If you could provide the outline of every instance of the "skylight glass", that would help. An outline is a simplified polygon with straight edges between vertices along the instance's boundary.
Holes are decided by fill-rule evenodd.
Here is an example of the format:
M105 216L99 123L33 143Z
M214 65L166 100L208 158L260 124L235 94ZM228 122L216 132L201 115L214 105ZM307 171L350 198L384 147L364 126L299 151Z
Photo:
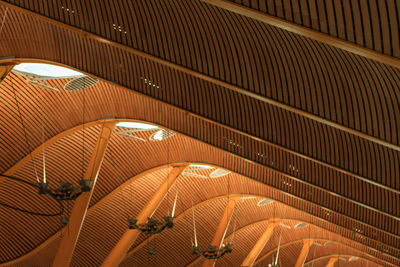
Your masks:
M229 174L231 172L223 169L220 169L220 168L215 170L210 174L211 179L212 178L216 178L224 176Z
M208 165L200 164L190 164L189 167L193 167L197 168L206 169L215 168L213 167Z
M115 126L119 127L128 128L140 129L149 130L154 130L159 129L159 127L154 125L144 123L136 122L120 122Z
M358 259L358 257L353 256L349 258L348 261L354 261Z
M293 227L296 228L301 228L306 226L309 224L302 222L301 222L297 224Z
M273 200L267 199L266 198L261 200L260 200L258 204L258 206L262 206L267 205L273 202Z
M55 65L50 64L38 63L22 63L15 66L14 70L34 75L44 77L49 77L60 78L69 77L82 76L83 74L79 72L75 71L71 69Z

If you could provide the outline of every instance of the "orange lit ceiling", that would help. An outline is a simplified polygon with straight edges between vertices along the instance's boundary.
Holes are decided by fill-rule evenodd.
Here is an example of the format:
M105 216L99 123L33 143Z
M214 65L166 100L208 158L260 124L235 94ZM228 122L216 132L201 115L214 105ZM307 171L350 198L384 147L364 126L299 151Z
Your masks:
M239 265L266 227L270 218L279 217L289 226L302 221L311 225L298 229L282 227L281 266L293 266L306 239L316 239L307 256L305 266L324 265L335 255L343 255L336 263L345 266L376 264L391 266L400 264L399 125L399 66L396 30L384 31L387 22L394 30L399 21L393 20L395 2L387 1L387 8L343 7L336 0L315 12L317 1L283 1L268 1L268 8L256 5L255 1L238 5L228 1L120 1L91 3L71 0L63 2L0 1L0 18L4 19L0 36L0 53L4 77L12 64L27 61L48 61L73 67L103 81L81 91L71 92L62 89L69 79L49 81L50 85L61 91L45 90L47 164L48 176L77 182L88 163L103 122L115 119L147 121L175 132L174 136L160 142L150 141L145 133L137 135L143 141L123 135L118 127L113 133L72 261L73 266L100 265L127 227L126 214L138 214L167 173L171 163L180 161L205 163L232 171L229 175L217 179L181 175L176 185L181 187L179 213L198 202L199 238L204 246L211 240L226 203L226 194L256 195L255 199L243 200L238 207L238 224L234 252L217 262L226 265ZM0 171L35 182L34 166L41 163L40 86L28 82L21 75L12 72L1 82ZM1 208L1 261L13 265L50 265L57 251L59 239L67 233L57 218L34 217ZM182 215L175 228L148 242L141 235L121 265L164 265L176 260L182 266L196 260L190 253L191 220ZM28 208L53 210L58 207L39 198L30 190L3 179L1 185L2 199ZM259 257L257 264L270 264L272 252L277 246L280 230L276 230ZM29 142L26 143L17 108L22 112ZM264 197L276 200L264 208L256 205ZM82 99L86 99L85 127L82 131ZM164 201L156 215L164 215L169 207ZM84 131L86 152L82 165L82 144ZM152 245L158 252L151 257L146 251ZM370 18L373 23L361 27L362 18ZM354 25L353 29L348 25L350 16ZM378 16L382 24L373 24ZM65 209L69 215L72 204ZM328 246L323 245L330 240L334 243Z

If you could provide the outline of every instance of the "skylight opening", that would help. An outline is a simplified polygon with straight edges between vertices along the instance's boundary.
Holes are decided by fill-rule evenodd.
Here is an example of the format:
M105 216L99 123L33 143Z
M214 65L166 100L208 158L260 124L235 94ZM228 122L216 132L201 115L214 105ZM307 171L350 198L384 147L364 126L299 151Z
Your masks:
M212 178L216 178L224 176L230 174L230 171L228 171L224 169L219 168L215 170L210 174L211 179Z
M301 228L306 226L309 224L302 222L301 222L297 224L293 227L296 228Z
M155 141L161 141L174 135L174 133L172 132L161 129L162 130L160 130L155 133L151 135L150 140Z
M273 202L273 200L267 199L265 198L263 199L258 202L258 206L261 206L259 207L266 205L267 205Z
M118 127L129 128L133 129L150 130L155 130L159 129L159 127L154 125L144 123L136 122L120 122L115 125Z
M51 64L39 63L20 63L13 68L15 71L24 73L25 74L33 75L42 77L63 78L71 77L84 76L85 75L81 73L68 68L63 67Z
M349 262L357 260L359 258L357 257L353 256L349 258L348 261L351 261Z
M208 165L200 164L190 164L189 167L199 168L204 169L210 169L215 167L213 167Z

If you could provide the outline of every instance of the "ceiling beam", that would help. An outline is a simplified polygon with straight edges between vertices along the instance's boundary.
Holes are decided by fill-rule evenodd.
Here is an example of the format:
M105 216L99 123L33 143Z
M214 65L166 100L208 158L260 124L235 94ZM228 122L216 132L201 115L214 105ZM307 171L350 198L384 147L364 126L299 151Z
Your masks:
M298 257L296 262L295 267L302 267L308 255L310 247L311 247L314 242L314 240L312 239L304 239L303 242L303 246L301 251Z
M236 196L232 196L228 195L228 202L220 221L215 234L210 244L211 246L215 246L220 249L222 245L226 234L231 222L236 205L240 198L240 196L234 195ZM204 267L213 267L216 260L209 259L205 259L202 265ZM199 257L200 260L203 257Z
M230 195L228 194L227 196L229 199L226 207L219 223L215 234L210 244L210 245L215 246L218 248L221 247L223 240L224 242L226 232L232 218L233 212L237 203L239 200L241 196L240 194L234 194ZM216 260L209 259L205 259L201 256L200 256L186 266L188 267L192 266L196 266L198 265L203 261L202 267L208 267L213 266Z
M39 19L75 32L83 40L87 39L96 41L110 45L114 47L119 48L141 57L152 61L181 72L204 80L226 88L232 91L239 93L281 109L291 112L317 122L353 135L400 152L400 146L391 143L376 137L313 114L264 96L254 93L250 91L206 75L201 73L179 65L140 51L134 48L110 40L103 37L50 18L7 2L0 1L0 5L12 8L17 11L35 17ZM208 3L228 10L237 13L248 16L254 13L259 13L264 16L266 14L223 0L201 0ZM385 61L400 69L400 60L377 53L380 56L375 56L376 59L383 58L390 58ZM374 52L367 49L362 54L364 57L371 56L367 51L373 54ZM306 31L315 31L293 24ZM276 25L289 22L278 20ZM357 45L357 49L353 49L356 53L358 49L366 49ZM345 44L352 46L348 42L342 41ZM334 41L340 43L340 39ZM329 34L328 36L320 39L329 38Z
M237 4L232 1L226 0L199 0L206 3L226 10L267 24L281 29L290 32L312 39L317 41L366 58L374 60L378 62L398 68L400 68L400 60L396 58L375 51L367 48L341 39L328 34L317 31L285 20L265 13L242 5Z
M337 255L335 256L331 256L331 257L328 262L326 266L327 267L334 267L335 264L338 260L339 256Z
M89 192L83 192L82 195L77 198L72 209L68 225L68 234L65 234L61 240L55 257L53 263L53 267L66 267L70 266L71 259L78 240L81 229L85 220L90 201L94 191L97 180L107 148L110 139L116 124L114 120L113 122L108 122L103 124L95 147L92 153L92 156L83 179L92 181L91 187Z
M242 266L252 266L259 255L264 248L270 238L273 234L276 227L280 223L281 219L278 219L274 220L269 220L267 228L262 235L257 241L256 243L243 261L241 265Z
M165 180L158 189L137 217L137 224L144 224L147 220L157 208L162 201L169 190L183 170L186 168L187 164L176 164L172 169ZM136 240L140 233L139 229L128 229L123 235L107 257L104 261L101 266L106 267L115 267L119 265L126 256L129 250Z

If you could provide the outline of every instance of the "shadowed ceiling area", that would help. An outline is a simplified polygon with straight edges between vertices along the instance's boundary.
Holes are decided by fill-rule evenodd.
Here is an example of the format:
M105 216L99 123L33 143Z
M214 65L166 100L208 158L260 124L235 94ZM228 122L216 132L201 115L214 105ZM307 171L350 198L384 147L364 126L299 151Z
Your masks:
M268 1L189 0L179 1L0 1L0 266L367 266L400 266L400 136L398 123L400 116L399 4L395 1L318 1L312 0ZM151 235L137 228L150 223L150 217L160 224L172 217L174 223ZM215 246L218 251L227 251L230 244L233 248L215 260L198 253Z

